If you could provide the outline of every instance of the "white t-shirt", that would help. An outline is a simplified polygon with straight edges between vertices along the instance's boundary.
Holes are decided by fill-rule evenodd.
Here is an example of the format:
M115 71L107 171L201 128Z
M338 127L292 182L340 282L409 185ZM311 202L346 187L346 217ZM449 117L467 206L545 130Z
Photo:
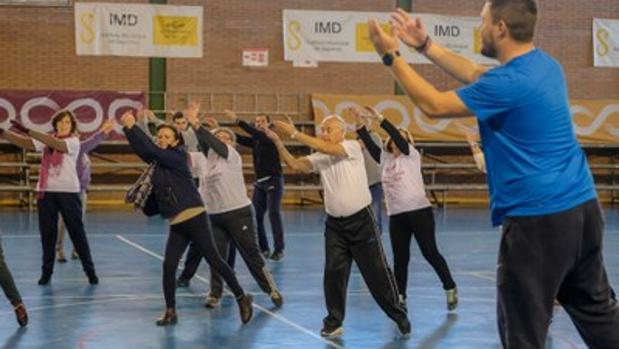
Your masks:
M202 161L197 155L192 155L192 168L196 164L201 167L199 168L200 193L204 201L209 214L213 214L224 213L250 205L251 202L247 195L243 174L242 159L239 153L232 146L228 145L228 158L225 159L216 154L217 153L210 148L206 158L202 154Z
M370 205L371 201L371 195L368 186L367 178L361 146L357 141L349 140L345 140L341 144L344 148L347 156L334 156L321 153L314 153L306 157L311 163L314 170L320 174L322 184L324 192L325 210L330 216L339 217L347 217L357 212Z
M67 148L67 153L62 154L63 157L61 165L56 167L50 167L48 171L47 185L43 191L48 192L59 192L80 193L80 185L76 166L80 148L80 142L78 137L70 137L65 139L64 138ZM46 145L38 141L33 139L33 143L37 152L42 152L46 147ZM37 191L41 191L40 176L37 185Z
M381 164L383 165L382 176L382 183L386 202L387 214L390 216L400 213L419 209L432 206L426 196L424 184L421 169L421 157L419 153L413 146L409 144L409 155L401 154L397 156L383 150L381 153Z

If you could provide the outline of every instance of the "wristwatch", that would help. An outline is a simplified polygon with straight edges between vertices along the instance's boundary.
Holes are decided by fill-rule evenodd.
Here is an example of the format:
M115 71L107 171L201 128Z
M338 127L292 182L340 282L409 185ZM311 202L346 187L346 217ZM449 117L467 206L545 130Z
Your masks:
M392 65L395 58L400 56L400 52L397 50L393 52L388 52L383 55L382 57L382 61L385 66L390 66Z

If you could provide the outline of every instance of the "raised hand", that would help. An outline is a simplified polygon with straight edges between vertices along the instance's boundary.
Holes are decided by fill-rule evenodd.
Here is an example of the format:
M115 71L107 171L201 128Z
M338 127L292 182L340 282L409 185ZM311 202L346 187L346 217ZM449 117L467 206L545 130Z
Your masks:
M114 129L114 124L113 120L109 119L107 119L102 125L100 129L101 132L107 135Z
M128 109L121 117L121 121L124 127L131 128L135 125L136 121L134 115L133 116L133 111L129 110Z
M270 139L275 143L279 141L281 141L280 138L277 133L276 133L267 126L265 126L258 129L262 132Z
M393 27L397 29L397 37L408 46L416 49L422 47L428 38L428 34L423 24L419 18L412 19L410 15L403 10L399 8L390 15Z
M184 112L184 116L186 117L188 122L195 127L199 127L200 125L199 114L200 106L200 102L196 101L192 101Z
M294 124L294 123L290 117L289 118L288 116L287 121L283 121L279 120L273 122L274 125L276 129L280 131L284 134L288 136L290 136L299 132L296 128Z
M364 126L367 128L371 127L370 126L370 121L367 116L365 112L361 108L354 106L356 107L351 107L347 109L355 118L357 126Z
M397 36L399 35L398 30L395 26L391 26L391 33L388 33L383 30L379 24L375 19L370 19L368 22L370 39L374 45L375 49L380 56L382 56L386 53L390 53L398 50L399 46L399 42Z
M229 110L225 109L227 110L224 110L224 117L229 120L234 122L238 120L238 117L234 111Z
M16 120L13 119L9 121L15 129L20 132L24 133L28 133L29 129L22 124L22 123Z
M380 113L373 107L369 105L365 105L364 108L364 109L366 112L367 117L380 123L384 120L384 116Z
M219 124L217 120L215 118L211 117L205 117L204 120L205 125L206 123L207 128L212 129L219 128Z

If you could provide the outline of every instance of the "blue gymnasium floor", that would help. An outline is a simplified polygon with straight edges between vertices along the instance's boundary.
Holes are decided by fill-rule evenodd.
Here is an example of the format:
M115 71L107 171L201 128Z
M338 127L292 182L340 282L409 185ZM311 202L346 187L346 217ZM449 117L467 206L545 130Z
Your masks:
M30 326L19 330L8 302L0 302L0 348L179 348L499 348L495 319L494 269L499 236L498 230L489 225L487 209L448 209L435 211L441 249L451 268L460 290L460 307L451 315L446 311L443 291L437 278L414 245L409 281L409 309L414 331L408 340L396 339L396 326L381 311L370 296L358 271L354 267L350 282L345 332L341 339L327 340L320 337L321 320L325 314L322 289L323 247L322 227L323 215L320 209L287 209L285 213L287 253L283 262L269 264L285 298L284 308L274 309L269 298L261 293L242 262L237 262L237 272L244 287L255 295L254 319L242 327L233 297L225 297L220 308L211 311L201 306L207 288L208 269L203 263L190 288L179 290L178 297L179 324L161 329L153 324L164 308L161 286L161 260L166 234L166 223L158 218L149 220L137 213L118 211L95 211L88 214L87 229L101 283L97 286L89 286L78 261L57 264L50 287L36 286L40 268L40 247L35 214L13 211L0 212L2 242L9 264L30 313ZM619 286L619 212L616 207L606 210L606 264L614 287ZM558 307L548 341L548 348L586 348L563 310ZM387 234L383 234L386 250L390 250Z

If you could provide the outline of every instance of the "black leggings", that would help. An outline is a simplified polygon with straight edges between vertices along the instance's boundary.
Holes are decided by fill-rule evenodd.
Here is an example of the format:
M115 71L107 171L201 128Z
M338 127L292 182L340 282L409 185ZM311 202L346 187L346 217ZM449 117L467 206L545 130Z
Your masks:
M232 291L237 299L245 294L237 279L232 269L227 265L218 252L214 242L212 233L207 220L207 214L204 212L199 215L186 221L177 224L171 225L165 252L165 258L163 264L163 282L164 294L167 308L175 308L175 303L176 281L175 277L180 258L190 242L194 244L205 258L210 266L220 275L221 275Z
M406 297L407 282L408 276L408 266L410 258L410 245L413 234L419 246L424 258L430 263L439 277L445 290L456 288L456 286L445 260L438 250L435 233L435 223L431 206L420 210L409 211L390 216L389 228L392 248L394 257L394 272L400 295Z

